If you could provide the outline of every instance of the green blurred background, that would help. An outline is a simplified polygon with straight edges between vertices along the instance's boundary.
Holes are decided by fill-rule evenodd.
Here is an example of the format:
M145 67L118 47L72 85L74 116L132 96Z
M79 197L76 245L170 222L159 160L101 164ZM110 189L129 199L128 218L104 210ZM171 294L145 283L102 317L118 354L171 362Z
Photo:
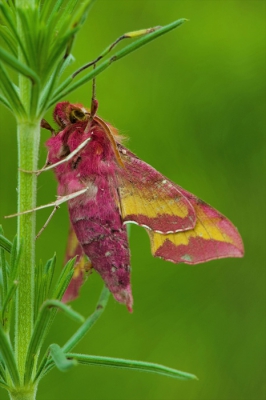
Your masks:
M73 71L94 58L111 42L125 32L157 25L163 25L182 17L189 18L190 22L116 63L97 79L97 95L100 105L99 114L118 128L129 137L128 147L172 180L211 204L231 219L239 229L244 241L246 254L244 259L229 259L213 261L199 266L176 265L151 257L147 233L139 227L132 226L130 241L132 257L132 280L134 299L134 312L130 315L125 308L111 299L104 315L87 337L77 348L77 352L151 361L197 374L199 382L186 382L149 374L96 367L78 367L65 375L55 370L40 383L38 400L74 399L133 400L265 400L265 305L265 231L263 161L263 135L265 131L265 14L265 1L249 1L99 0L92 9L90 16L76 41L74 52L76 63L71 67ZM3 106L0 110L0 177L1 187L0 220L9 239L15 235L16 220L4 220L3 216L16 211L16 142L15 121ZM56 251L58 255L58 273L61 268L68 230L68 214L64 204L38 241L38 258L45 260ZM101 280L95 272L87 281L73 307L87 316L92 311L102 286ZM62 345L78 326L60 313L50 335L52 341ZM56 191L56 182L50 171L39 178L38 205L53 201ZM88 84L64 100L83 103L89 106L92 87ZM38 213L38 227L42 226L48 215L48 210ZM45 162L46 150L42 144L40 166ZM43 130L42 137L43 144L47 140L49 133ZM8 396L1 390L0 397L4 399ZM51 122L51 111L46 118Z

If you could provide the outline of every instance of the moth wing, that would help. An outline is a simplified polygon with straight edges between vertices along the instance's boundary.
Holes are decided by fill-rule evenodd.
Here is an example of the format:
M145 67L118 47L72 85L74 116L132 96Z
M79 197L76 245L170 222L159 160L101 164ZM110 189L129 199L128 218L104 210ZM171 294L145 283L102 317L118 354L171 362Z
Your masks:
M71 226L69 230L67 245L64 263L65 265L71 258L77 257L76 262L74 268L75 270L72 278L63 296L62 302L67 302L72 301L78 297L80 288L84 282L86 272L90 269L91 266L87 259L79 242L72 226Z
M196 224L194 228L187 231L164 235L152 231L148 231L151 243L151 248L153 256L158 257L176 263L183 262L189 264L195 264L205 262L210 260L228 257L242 257L244 253L244 249L241 237L236 228L228 219L206 203L183 189L179 188L183 195L187 198L194 208L196 215Z
M122 145L118 145L122 160L124 164L124 168L119 175L119 194L122 220L126 223L135 223L156 232L164 234L192 229L195 225L196 221L196 215L193 207L190 202L179 189L179 187L171 182L160 173L148 164L141 160Z

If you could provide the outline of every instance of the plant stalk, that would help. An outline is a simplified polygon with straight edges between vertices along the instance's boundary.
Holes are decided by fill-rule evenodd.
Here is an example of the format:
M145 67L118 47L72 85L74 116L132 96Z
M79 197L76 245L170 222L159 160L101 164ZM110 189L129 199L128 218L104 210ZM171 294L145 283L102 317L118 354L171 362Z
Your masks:
M16 311L15 342L15 354L17 361L18 369L22 384L26 366L25 364L27 352L33 329L34 313L34 284L35 262L35 212L29 214L23 215L18 218L18 242L22 247L18 271L18 280L19 282L16 297ZM40 134L40 119L33 121L18 121L18 148L19 168L30 171L36 170L38 157ZM37 178L35 174L26 173L19 170L18 185L18 212L24 211L36 207Z
M20 380L20 388L16 388L12 398L21 399L34 399L35 395L35 387L24 387L24 379L27 353L33 330L34 314L34 287L35 265L35 229L36 221L35 212L25 215L18 216L18 243L21 248L21 255L18 268L18 287L16 293L15 337L15 354ZM17 131L18 151L18 212L36 208L37 183L37 179L36 175L23 172L19 169L33 171L37 169L40 137L40 119L36 118L31 112L32 107L34 106L32 96L33 87L31 80L21 75L19 77L19 85L20 97L25 108L27 116L23 119L18 119ZM24 9L34 7L36 0L17 0L16 6ZM17 24L19 33L22 40L26 39L23 25L18 14ZM21 49L19 47L18 56L20 61L25 62Z
M28 386L30 387L24 387L20 389L12 391L9 391L10 400L35 400L36 392L36 387L32 386Z

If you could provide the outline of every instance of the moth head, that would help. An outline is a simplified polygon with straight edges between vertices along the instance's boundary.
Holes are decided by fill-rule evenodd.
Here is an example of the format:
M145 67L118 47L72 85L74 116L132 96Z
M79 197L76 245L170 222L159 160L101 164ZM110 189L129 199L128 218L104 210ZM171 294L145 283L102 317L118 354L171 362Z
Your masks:
M66 128L65 127L80 121L87 121L90 115L90 112L80 104L71 104L68 102L61 102L56 105L53 116L55 121L59 126L62 129Z

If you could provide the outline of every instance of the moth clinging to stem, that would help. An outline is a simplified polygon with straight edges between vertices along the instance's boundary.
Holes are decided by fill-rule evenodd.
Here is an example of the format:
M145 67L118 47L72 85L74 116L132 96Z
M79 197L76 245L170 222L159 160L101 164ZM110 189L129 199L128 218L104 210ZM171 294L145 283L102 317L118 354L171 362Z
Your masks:
M101 275L110 291L119 302L125 303L131 312L133 302L130 281L130 257L126 227L126 223L134 223L144 227L150 237L152 255L176 263L194 264L225 257L243 257L243 246L241 238L237 230L229 220L207 204L169 180L126 148L123 144L117 130L81 105L63 102L56 105L54 112L54 118L59 127L59 132L47 141L48 153L48 165L55 166L55 172L58 183L58 193L62 198L74 195L68 201L71 224L84 253L88 256L94 269Z
M79 261L85 254L90 260L93 268L100 274L117 301L126 304L128 310L132 312L133 301L130 280L130 257L126 224L134 223L144 227L150 237L152 255L176 263L195 264L226 257L242 257L244 252L242 240L237 230L229 220L213 208L195 196L169 180L149 165L140 159L123 145L123 139L115 128L96 115L98 104L93 93L91 111L78 104L63 102L56 104L53 116L60 129L56 134L47 122L43 120L42 126L52 131L52 136L46 143L48 150L47 167L39 171L53 168L58 182L58 200L50 205L57 206L67 200L71 224L70 238L75 244L70 253L79 255ZM77 71L74 76L89 66L94 65L122 39L153 32L161 27L159 27L123 35L100 55L97 59ZM67 297L72 298L71 290L76 291L75 285L69 288ZM83 282L79 278L78 286Z

